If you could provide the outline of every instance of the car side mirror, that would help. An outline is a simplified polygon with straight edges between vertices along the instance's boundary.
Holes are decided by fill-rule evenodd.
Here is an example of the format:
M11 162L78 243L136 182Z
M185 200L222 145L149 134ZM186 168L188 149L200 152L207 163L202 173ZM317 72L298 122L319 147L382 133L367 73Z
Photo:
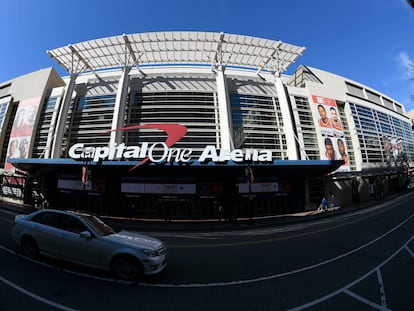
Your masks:
M80 237L83 238L88 239L92 237L91 233L88 231L84 231L80 233Z

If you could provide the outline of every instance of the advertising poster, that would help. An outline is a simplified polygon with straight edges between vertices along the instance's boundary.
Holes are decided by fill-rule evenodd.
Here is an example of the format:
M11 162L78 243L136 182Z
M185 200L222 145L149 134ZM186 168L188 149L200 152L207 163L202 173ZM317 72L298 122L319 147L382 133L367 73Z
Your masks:
M349 171L349 161L343 129L343 125L339 115L338 107L335 100L325 97L312 95L313 107L313 112L317 117L320 130L324 144L324 154L323 159L330 160L343 160L346 162L338 169L341 171Z
M58 179L58 183L57 185L58 189L67 190L87 191L96 192L105 192L106 185L105 181L94 180L87 183L83 183L79 180Z
M21 101L18 106L12 128L8 147L7 158L27 158L31 141L35 121L39 106L40 101L40 97L30 99ZM10 169L14 166L7 162L5 164L5 169Z
M243 183L239 184L238 191L239 189L239 193L270 193L279 192L279 186L278 182L267 182L263 183L254 183L250 184L250 189L248 183Z
M159 194L157 193L164 194L196 194L196 184L154 184L144 183L140 184L136 183L122 183L121 188L122 193L134 193Z
M9 105L11 101L11 97L9 95L8 97L0 99L0 133L1 135L1 130L3 127L4 117L6 113L8 106Z
M386 161L388 163L396 162L397 161L401 161L404 155L404 147L401 139L399 139L395 137L391 137L383 136L383 147L385 155Z

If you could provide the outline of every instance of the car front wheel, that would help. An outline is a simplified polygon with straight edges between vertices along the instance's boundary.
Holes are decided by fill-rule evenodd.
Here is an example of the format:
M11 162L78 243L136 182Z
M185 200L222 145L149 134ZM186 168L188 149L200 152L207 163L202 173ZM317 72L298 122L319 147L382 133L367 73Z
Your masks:
M29 236L24 236L21 241L21 248L24 254L25 255L30 258L36 258L39 254L39 250L37 245L33 238Z
M143 268L141 263L135 258L131 256L127 255L121 255L117 257L116 257L113 262L113 270L116 275L121 278L125 280L132 280L136 279L141 276L142 276L143 272Z

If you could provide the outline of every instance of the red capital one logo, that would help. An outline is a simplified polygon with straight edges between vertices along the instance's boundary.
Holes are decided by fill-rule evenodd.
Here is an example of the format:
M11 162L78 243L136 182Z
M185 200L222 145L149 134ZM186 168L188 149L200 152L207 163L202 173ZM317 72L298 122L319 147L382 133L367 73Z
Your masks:
M156 129L164 131L168 135L164 143L166 144L168 148L174 145L178 141L187 133L187 129L185 126L178 124L146 124L144 125L138 125L130 126L109 131L109 132L126 131L131 131L139 129ZM131 171L147 162L150 159L147 155L143 160L139 162L133 167L129 170Z

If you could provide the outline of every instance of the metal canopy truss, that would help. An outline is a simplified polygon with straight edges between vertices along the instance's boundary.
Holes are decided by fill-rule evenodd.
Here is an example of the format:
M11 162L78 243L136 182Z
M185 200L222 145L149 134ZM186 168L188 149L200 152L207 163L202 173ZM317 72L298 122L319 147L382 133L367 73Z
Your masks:
M227 66L242 67L259 71L264 70L280 73L284 72L304 52L305 48L277 41L248 36L230 34L206 32L151 32L116 36L87 41L47 51L50 56L69 73L74 73L86 70L92 71L125 66L195 64L216 66L225 61ZM79 64L84 65L80 69Z

